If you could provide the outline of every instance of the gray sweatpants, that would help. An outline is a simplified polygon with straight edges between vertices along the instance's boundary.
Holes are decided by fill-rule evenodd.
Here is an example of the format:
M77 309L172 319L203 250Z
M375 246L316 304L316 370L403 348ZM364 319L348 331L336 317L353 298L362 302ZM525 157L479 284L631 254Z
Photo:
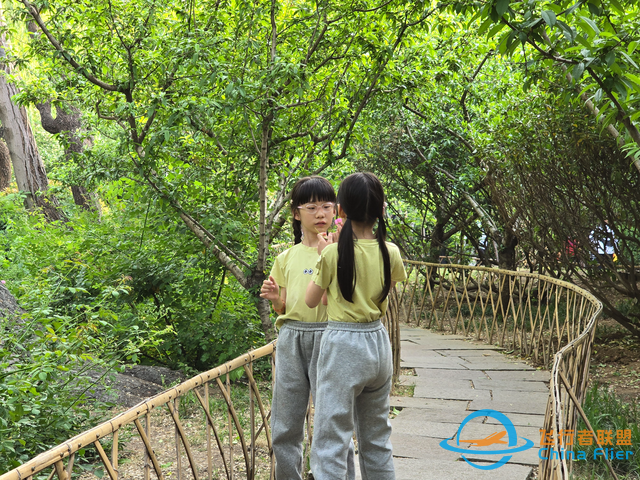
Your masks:
M275 382L272 401L271 424L273 449L276 461L275 471L277 480L302 480L304 428L305 419L310 392L315 402L316 394L317 363L322 337L328 323L316 323L293 321L287 321L280 329L276 346ZM349 450L349 467L348 480L355 480L355 455L352 441Z
M390 439L391 429L389 418L389 398L393 373L391 347L388 334L380 320L369 323L330 322L322 340L318 361L318 378L314 425L314 438L311 455L311 465L315 480L345 480L347 473L347 449L355 424L362 480L393 480L395 476Z

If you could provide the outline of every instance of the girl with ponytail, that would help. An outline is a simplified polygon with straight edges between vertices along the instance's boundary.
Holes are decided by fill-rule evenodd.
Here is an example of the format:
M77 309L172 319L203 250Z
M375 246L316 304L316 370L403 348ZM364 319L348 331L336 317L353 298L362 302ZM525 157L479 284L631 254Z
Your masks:
M279 255L276 259L268 279L263 282L260 296L269 300L278 315L276 326L279 330L276 350L274 387L273 391L271 421L273 450L275 457L275 474L277 480L303 480L303 451L304 425L310 393L315 401L316 393L316 365L321 338L327 324L326 305L320 305L311 309L307 307L304 300L307 286L315 267L318 256L317 247L321 235L326 233L333 223L336 197L334 189L330 182L318 176L300 178L293 187L290 206L293 219L294 246ZM355 479L355 455L353 445L349 453L349 467L348 480Z
M373 173L356 173L344 178L338 193L338 215L345 221L337 242L319 237L318 251L321 255L306 292L306 303L311 308L317 307L326 291L328 300L328 326L321 343L318 362L314 425L314 438L311 455L311 467L315 480L344 478L347 470L347 449L354 427L357 435L362 479L390 480L395 478L390 440L391 428L388 418L390 393L393 369L391 347L388 335L380 319L386 313L388 293L398 282L407 278L398 247L386 241L386 226L384 218L384 190L379 180Z

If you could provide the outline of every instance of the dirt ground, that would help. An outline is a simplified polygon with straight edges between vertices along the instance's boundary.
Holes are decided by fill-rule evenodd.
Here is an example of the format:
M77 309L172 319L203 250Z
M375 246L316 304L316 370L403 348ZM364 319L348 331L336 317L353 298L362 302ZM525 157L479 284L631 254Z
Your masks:
M150 438L153 451L162 470L164 478L190 480L194 479L189 460L182 442L178 440L178 436L175 425L166 408L157 408L151 413ZM189 442L190 450L200 479L228 479L222 457L215 441L214 435L211 433L211 456L208 452L205 419L200 408L192 406L179 417ZM134 480L154 479L156 476L151 462L146 457L145 445L133 425L127 425L121 429L118 460L118 472L119 478ZM218 425L217 430L220 435L227 466L231 451L234 458L234 478L246 478L246 470L242 447L238 434L235 430L232 438L233 450L230 450L228 433L221 415L211 412ZM270 473L270 465L268 444L263 430L256 439L256 449L255 453L256 465L255 480L268 480ZM108 478L99 461L94 464L81 467L85 471L78 480L98 480ZM111 445L107 442L104 446L111 458ZM180 443L178 460L176 443ZM144 427L146 422L143 416L140 420ZM208 457L212 458L210 473ZM248 444L249 458L253 455ZM245 432L246 436L250 437L250 432ZM242 416L246 412L237 412ZM144 472L147 464L148 473Z
M625 402L640 402L640 340L634 337L616 322L610 319L600 319L597 328L591 361L590 382L597 382L606 386Z

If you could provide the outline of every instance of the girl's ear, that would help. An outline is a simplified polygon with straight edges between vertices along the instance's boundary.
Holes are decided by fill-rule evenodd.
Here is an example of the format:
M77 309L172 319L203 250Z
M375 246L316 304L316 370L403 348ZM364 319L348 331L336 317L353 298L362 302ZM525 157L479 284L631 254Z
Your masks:
M299 210L297 207L293 215L295 220L300 221L301 221Z
M337 209L338 217L343 218L341 219L346 220L347 216L347 215L342 208L340 204L337 204Z

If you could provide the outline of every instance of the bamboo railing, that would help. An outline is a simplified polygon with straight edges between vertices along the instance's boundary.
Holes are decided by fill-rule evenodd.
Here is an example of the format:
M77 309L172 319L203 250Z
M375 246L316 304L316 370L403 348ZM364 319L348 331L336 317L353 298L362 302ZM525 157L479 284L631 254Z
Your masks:
M550 460L541 460L538 478L546 480L569 479L571 467L561 454L563 433L576 428L587 385L591 348L601 304L593 295L572 284L536 274L480 267L405 261L409 279L391 293L387 314L384 319L394 351L394 376L400 373L400 324L405 323L467 336L497 345L551 369L550 394L543 427L554 434L556 455L549 455ZM128 426L141 442L145 453L144 480L149 480L152 470L159 480L169 476L179 479L256 479L259 466L267 471L261 477L273 479L274 473L268 412L253 375L253 364L258 361L270 361L273 369L274 341L144 401L110 420L55 447L1 476L0 480L17 480L42 478L68 480L74 470L74 459L79 449L94 448L111 480L119 479L120 432ZM179 401L190 396L201 409L206 429L206 455L197 456L179 414ZM153 447L159 444L150 427L152 411L165 410L175 428L175 459L168 463L166 458L158 458ZM244 428L233 399L229 374L242 366L249 385L249 426ZM214 419L210 410L210 384L214 385L226 404L225 439L218 420ZM260 449L256 443L259 437L263 438L262 464L256 453ZM111 458L107 455L104 445L110 446ZM213 461L219 468L215 478Z
M270 362L272 368L275 341L211 370L205 372L142 402L113 418L41 454L17 468L1 476L0 480L15 480L43 478L52 479L55 475L60 480L69 480L73 471L76 454L81 449L94 448L108 476L113 480L125 477L119 476L120 434L127 426L136 426L133 435L137 435L143 446L145 458L142 478L150 480L152 470L158 479L170 478L202 480L216 478L234 479L239 478L255 480L258 465L256 440L262 435L266 438L269 473L268 478L274 478L271 457L271 438L269 428L269 417L253 374L253 363L262 359ZM206 452L203 459L196 458L195 451L186 433L185 426L179 415L179 401L184 399L191 394L200 406L205 420ZM155 439L152 428L151 415L164 407L175 426L175 455L170 458L161 458L155 453L162 438ZM243 368L249 385L249 432L245 431L232 397L230 373L237 368ZM210 384L214 385L226 404L227 417L222 423L226 426L224 432L210 410ZM107 455L103 443L111 446L111 458ZM214 460L219 471L214 478ZM50 470L48 477L41 474ZM181 462L185 455L187 462Z
M595 333L596 320L602 309L602 303L587 291L567 282L536 274L482 267L405 261L408 279L397 291L391 303L389 324L397 326L401 322L463 335L497 345L531 360L537 364L551 369L550 394L545 417L544 430L553 433L555 455L550 452L548 460L540 460L538 478L546 480L570 479L571 465L560 452L565 448L562 436L577 428L578 415L583 415L581 404L586 393L592 343ZM391 325L390 333L397 330Z

